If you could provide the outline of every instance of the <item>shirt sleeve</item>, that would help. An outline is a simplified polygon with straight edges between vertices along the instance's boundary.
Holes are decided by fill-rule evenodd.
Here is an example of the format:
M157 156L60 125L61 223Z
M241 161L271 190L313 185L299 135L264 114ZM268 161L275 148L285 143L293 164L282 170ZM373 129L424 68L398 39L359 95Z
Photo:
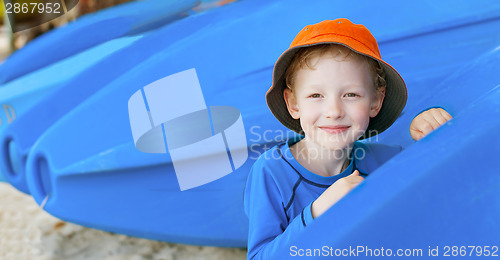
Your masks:
M312 210L311 208L314 201L310 203L303 209L303 210L301 215L305 226L309 225L314 219L312 216Z
M284 257L277 255L278 249L288 244L292 238L297 236L305 227L305 221L308 214L303 211L309 209L307 221L312 221L312 218L310 205L303 210L302 214L298 214L295 218L288 221L284 208L281 193L268 169L264 167L257 161L252 167L249 174L244 194L244 206L245 212L249 219L248 252L247 259L280 259Z

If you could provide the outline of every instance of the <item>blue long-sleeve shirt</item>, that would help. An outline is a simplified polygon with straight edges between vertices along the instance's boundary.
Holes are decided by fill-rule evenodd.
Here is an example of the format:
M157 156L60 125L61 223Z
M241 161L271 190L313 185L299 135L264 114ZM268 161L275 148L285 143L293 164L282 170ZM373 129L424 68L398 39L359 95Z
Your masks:
M292 139L277 145L264 153L257 159L250 171L247 181L244 194L244 210L249 219L248 254L248 259L281 259L276 254L278 248L294 237L299 236L301 231L313 220L311 209L312 202L318 198L324 191L336 181L351 174L354 170L358 169L361 176L366 175L374 170L401 150L401 147L355 142L351 155L352 160L349 165L344 171L337 175L329 177L320 176L309 171L295 160L290 150L291 146L301 139Z

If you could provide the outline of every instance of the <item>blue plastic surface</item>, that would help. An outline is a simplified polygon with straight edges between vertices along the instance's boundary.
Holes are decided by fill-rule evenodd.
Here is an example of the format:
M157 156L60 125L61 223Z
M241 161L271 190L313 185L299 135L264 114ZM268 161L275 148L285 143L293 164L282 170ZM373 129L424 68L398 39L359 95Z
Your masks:
M18 118L23 118L23 115L33 106L60 87L65 85L65 82L76 76L118 50L131 44L142 37L142 35L136 35L134 36L118 38L88 49L83 51L77 55L72 56L12 81L0 87L0 104L2 104L3 112L0 116L0 133L4 132L5 129ZM22 174L19 175L20 179L15 178L15 172L24 171L24 165L19 163L11 165L19 170L17 171L1 169L0 173L9 173L11 176L6 177L9 182L16 187L24 187L19 189L27 191ZM29 150L20 154L19 160L26 157ZM5 180L4 174L1 174L0 179ZM16 151L11 155L15 156ZM8 166L6 163L1 166Z
M0 67L0 85L30 72L49 65L55 62L107 41L124 36L143 33L187 16L187 11L199 4L198 0L144 0L135 1L86 15L80 18L76 22L72 22L65 26L47 33L27 44L23 49L12 54Z
M489 139L499 127L499 110L498 75L500 36L500 3L493 1L451 1L407 3L403 6L395 1L364 3L321 1L256 1L246 0L186 18L157 31L119 52L78 76L58 92L37 105L38 111L11 125L10 137L27 149L33 145L27 159L26 178L31 195L50 213L65 220L92 227L129 235L187 244L239 247L245 247L248 224L243 211L243 190L249 168L260 153L291 135L272 115L265 104L264 96L270 85L274 62L303 26L327 19L345 17L367 26L379 41L382 57L397 69L406 81L409 94L408 104L402 115L391 128L372 141L405 145L407 149L378 170L353 192L315 222L304 236L296 241L297 245L311 246L325 243L339 245L366 238L366 246L377 245L378 238L385 236L389 245L404 245L405 239L416 244L430 241L434 238L461 239L483 236L486 242L494 242L499 214L498 193L498 165L477 162L482 158L493 159L500 148L499 139ZM169 154L143 154L134 147L127 110L127 102L132 94L153 81L190 68L196 68L207 106L233 106L241 112L246 131L250 159L238 170L214 182L186 191L180 191ZM414 145L408 133L409 123L418 112L427 107L441 105L457 118ZM449 235L452 229L480 221L485 216L492 221L479 224L476 230L464 228L454 237ZM68 99L63 112L49 113L48 104ZM100 86L82 94L82 86L94 84ZM135 59L135 65L123 65L125 57ZM399 226L386 236L383 227ZM47 121L34 120L41 112ZM469 211L460 203L468 200ZM175 39L164 40L168 35L176 35ZM485 173L476 178L471 172ZM384 12L373 12L383 6ZM406 219L414 220L405 227ZM290 255L284 247L284 256Z
M14 161L10 160L8 147L10 143L15 143L11 151L24 161L28 154L30 148L40 135L63 115L107 84L148 58L163 50L175 47L175 43L201 29L209 26L207 16L195 16L188 22L181 20L167 27L146 33L143 37L132 44L124 47L101 59L97 63L68 79L58 88L43 99L36 101L24 115L19 117L2 133L0 131L0 160L4 163L0 163L0 170L3 174L5 179L19 190L29 194L24 175L25 168L24 164L13 166ZM48 75L53 78L59 77L57 70ZM18 169L17 174L13 169Z

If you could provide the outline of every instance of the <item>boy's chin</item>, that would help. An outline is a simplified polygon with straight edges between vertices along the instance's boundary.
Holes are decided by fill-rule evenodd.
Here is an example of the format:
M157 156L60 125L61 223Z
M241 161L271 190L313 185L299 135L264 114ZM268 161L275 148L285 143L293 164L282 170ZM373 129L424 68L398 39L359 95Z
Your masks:
M334 135L324 134L320 135L318 139L327 146L338 147L339 145L345 148L346 147L353 144L353 143L359 139L359 136L356 135L356 136L349 132L345 134L338 134Z
M325 149L332 151L343 151L350 147L351 147L354 142L345 142L347 141L341 142L335 142L323 141L325 142L321 142L321 146Z
M355 141L352 137L346 138L348 137L342 138L343 137L335 138L326 138L323 136L316 139L315 142L320 145L322 149L326 149L331 151L344 150L352 146L356 140Z

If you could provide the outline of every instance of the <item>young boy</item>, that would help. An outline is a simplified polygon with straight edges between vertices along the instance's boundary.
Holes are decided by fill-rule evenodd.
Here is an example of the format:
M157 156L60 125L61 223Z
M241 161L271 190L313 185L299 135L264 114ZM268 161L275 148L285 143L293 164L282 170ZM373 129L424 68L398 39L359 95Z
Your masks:
M364 177L401 150L401 148L377 144L366 144L355 141L377 135L387 129L398 117L406 104L407 94L405 83L397 71L381 59L376 40L363 25L356 25L346 19L324 21L314 25L307 26L299 32L289 48L279 58L274 67L272 86L266 95L267 104L276 118L288 128L304 136L298 140L289 140L274 147L262 154L250 170L245 190L244 205L249 220L248 259L280 259L275 253L278 246L284 244L333 205L363 180ZM410 133L415 140L419 139L452 118L447 112L441 109L429 109L418 116L412 121Z

